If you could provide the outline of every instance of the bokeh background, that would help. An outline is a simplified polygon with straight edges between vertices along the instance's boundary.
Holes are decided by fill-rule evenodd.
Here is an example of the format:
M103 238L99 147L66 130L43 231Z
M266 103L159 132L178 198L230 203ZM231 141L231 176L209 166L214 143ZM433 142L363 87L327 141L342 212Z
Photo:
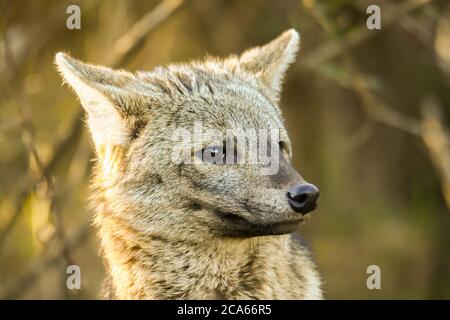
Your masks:
M212 0L114 1L99 0L69 1L6 1L0 5L0 298L19 299L37 298L64 299L97 298L104 272L87 202L87 187L94 156L87 131L81 120L81 109L73 93L62 85L53 63L55 52L65 51L84 61L136 70L148 70L157 65L202 58L207 54L218 55L237 53L251 46L267 43L289 27L301 32L302 44L298 59L288 72L282 98L282 107L294 147L294 164L302 175L322 189L319 207L301 231L311 247L324 281L325 297L331 299L411 299L450 298L450 135L450 4L446 1L416 0L388 1L305 0L265 1ZM66 290L66 268L71 263L81 267L82 290ZM76 3L81 9L81 30L69 30L66 26L66 7ZM381 30L368 30L366 9L372 3L381 7ZM366 268L373 264L381 267L381 290L368 290Z

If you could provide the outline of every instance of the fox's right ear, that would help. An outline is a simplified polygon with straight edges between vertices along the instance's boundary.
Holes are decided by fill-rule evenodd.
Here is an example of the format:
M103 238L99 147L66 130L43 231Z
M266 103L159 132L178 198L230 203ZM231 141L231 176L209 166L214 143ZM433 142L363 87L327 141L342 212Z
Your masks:
M279 97L281 90L281 84L288 67L295 59L295 57L299 48L300 38L298 32L291 28L290 30L286 31L270 42L260 47L256 47L246 51L239 57L239 63L242 68L255 75L269 88L273 91L276 97Z
M56 54L55 61L57 67L64 79L75 91L88 115L88 123L94 142L97 147L103 145L117 145L126 146L130 138L130 131L133 129L129 127L130 122L127 118L130 111L129 101L137 97L130 97L132 90L127 89L135 83L135 78L133 74L123 71L119 71L104 67L87 64L72 58L66 54L60 52Z

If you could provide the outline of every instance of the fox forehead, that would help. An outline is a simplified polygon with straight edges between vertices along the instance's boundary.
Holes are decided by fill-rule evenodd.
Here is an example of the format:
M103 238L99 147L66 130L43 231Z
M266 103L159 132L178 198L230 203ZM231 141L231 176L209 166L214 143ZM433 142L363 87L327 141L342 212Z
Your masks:
M218 129L224 128L284 128L277 104L280 97L282 81L288 67L294 60L299 44L299 34L294 30L288 30L272 41L262 46L249 49L239 55L221 59L208 57L203 61L184 64L173 64L166 67L158 67L149 72L130 72L84 63L63 53L58 53L55 57L55 62L64 79L76 93L88 115L88 123L97 151L101 145L119 145L127 149L144 127L158 128L188 125L194 121L202 121Z
M281 113L277 105L256 78L242 71L230 68L225 69L220 68L220 64L209 62L203 64L197 63L193 65L171 65L167 67L162 67L150 72L138 72L137 76L142 82L141 90L145 91L145 87L152 86L151 97L155 99L155 86L160 93L155 103L165 105L161 108L155 108L157 113L169 113L172 118L177 116L178 124L191 124L195 121L201 121L206 125L219 129L242 128L284 128Z

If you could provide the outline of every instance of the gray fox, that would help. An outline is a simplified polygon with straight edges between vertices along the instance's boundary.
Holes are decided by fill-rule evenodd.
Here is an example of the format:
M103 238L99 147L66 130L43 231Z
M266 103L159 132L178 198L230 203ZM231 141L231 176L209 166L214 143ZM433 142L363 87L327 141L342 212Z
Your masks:
M97 159L92 182L91 203L108 277L104 292L104 298L121 299L322 299L321 281L309 252L300 242L297 229L315 208L319 192L315 186L304 181L291 164L291 145L284 125L279 106L282 80L289 65L294 61L299 45L299 34L291 28L269 43L223 59L208 57L201 61L158 67L148 72L129 72L83 63L63 53L57 53L55 62L64 79L76 93L87 114L87 122L96 151ZM268 142L272 149L271 160L277 163L276 172L262 174L268 164L240 162L241 146L236 139L208 137L199 143L186 142L193 151L184 153L198 161L174 161L174 132L180 128L193 128L196 122L223 134L228 128L244 131L250 128L276 130L277 136ZM228 154L232 163L219 163ZM205 160L207 153L214 161ZM224 139L225 148L219 143Z

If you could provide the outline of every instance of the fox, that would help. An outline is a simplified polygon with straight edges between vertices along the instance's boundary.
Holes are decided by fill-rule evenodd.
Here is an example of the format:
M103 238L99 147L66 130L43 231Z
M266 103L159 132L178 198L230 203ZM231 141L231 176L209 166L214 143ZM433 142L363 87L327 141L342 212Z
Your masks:
M55 57L56 66L64 81L73 89L87 115L86 121L91 135L96 157L90 189L90 204L106 271L102 299L323 299L321 280L310 251L299 234L299 227L316 207L319 191L317 187L305 181L291 164L292 148L280 108L281 86L289 65L294 63L301 38L297 30L289 29L270 42L224 58L208 56L202 60L158 66L150 71L130 72L82 62L63 52L58 52ZM269 143L280 148L274 157L278 164L276 173L262 174L265 164L232 163L224 164L200 160L195 163L173 161L173 132L179 128L191 128L198 120L206 127L223 133L230 128L267 128L278 130L278 140ZM208 146L204 140L192 146L191 157L206 151L220 157L240 148L238 144L231 150Z

